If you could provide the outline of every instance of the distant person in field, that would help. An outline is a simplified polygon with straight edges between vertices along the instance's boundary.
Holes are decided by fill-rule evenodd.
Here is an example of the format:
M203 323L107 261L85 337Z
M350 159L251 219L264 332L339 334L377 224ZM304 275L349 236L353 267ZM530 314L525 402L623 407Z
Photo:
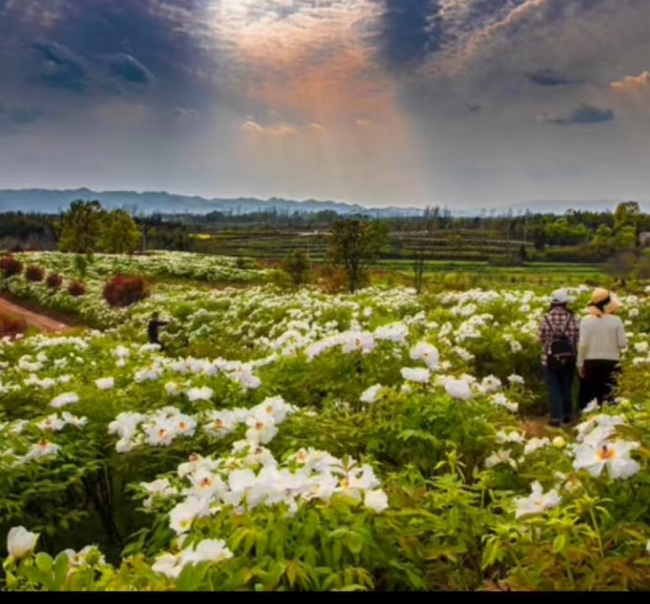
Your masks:
M623 322L616 314L621 306L620 300L611 292L601 287L593 292L587 315L581 321L578 349L578 366L581 379L580 408L583 409L595 399L601 407L605 402L612 402L620 371L621 351L627 347L627 339Z
M151 316L150 320L148 324L148 339L150 344L154 344L159 345L162 349L163 347L159 339L159 329L168 325L169 322L160 321L160 316L159 312L154 312Z
M549 424L553 427L560 427L562 423L568 424L572 421L573 409L573 388L575 381L577 361L577 350L579 335L579 322L574 314L568 307L570 298L566 290L561 289L554 292L551 296L551 307L540 324L539 337L543 349L542 362L549 394L549 400L551 419Z

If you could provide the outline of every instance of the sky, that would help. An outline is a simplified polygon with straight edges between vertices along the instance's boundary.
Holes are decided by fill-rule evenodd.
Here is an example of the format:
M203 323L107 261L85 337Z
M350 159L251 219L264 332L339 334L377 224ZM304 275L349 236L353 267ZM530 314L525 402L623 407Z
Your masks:
M650 0L0 0L0 188L90 188L96 190L166 191L210 198L242 197L334 200L375 207L445 205L453 209L479 209L543 200L649 199L650 137Z

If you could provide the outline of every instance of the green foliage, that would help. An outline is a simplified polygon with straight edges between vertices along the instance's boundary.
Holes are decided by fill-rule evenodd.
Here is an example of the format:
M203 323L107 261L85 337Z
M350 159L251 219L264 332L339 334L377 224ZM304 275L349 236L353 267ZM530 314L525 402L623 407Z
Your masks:
M142 238L142 233L133 219L125 210L117 209L110 212L106 213L103 219L98 244L98 250L104 253L115 254L129 254L134 252L140 246Z
M316 291L279 292L270 287L220 290L181 283L158 283L155 296L127 309L110 309L101 298L105 277L137 263L132 259L97 257L88 265L84 300L19 277L8 280L12 292L85 312L108 331L28 338L0 348L0 549L10 528L20 526L40 534L35 551L5 560L0 583L8 591L301 591L644 590L649 589L647 543L650 538L650 415L647 400L650 301L642 292L625 298L621 315L631 333L617 408L590 413L581 422L616 415L622 419L608 438L639 444L631 455L639 470L626 477L594 476L573 464L577 435L588 429L541 430L540 436L563 438L535 445L521 415L546 408L535 329L549 293L502 288L477 292L469 275L449 272L444 293L415 296L411 290L375 288L348 295L327 296ZM150 274L238 274L233 262L175 254L141 259ZM151 419L141 423L131 443L112 424L121 413L168 413L171 407L196 429L163 444L154 440L172 425ZM225 490L179 534L169 518L196 488L214 488L219 476ZM254 435L269 399L280 395L295 408L278 425L278 434L262 445ZM192 559L174 576L160 571L160 558L178 560L204 541L222 542L232 556ZM146 320L155 308L171 319L164 355L144 345ZM279 472L237 500L233 472L249 469L256 475L263 466ZM536 480L545 494L556 489L558 501L534 514L516 517ZM36 256L51 274L74 274L74 258L61 254ZM257 414L223 435L209 432L206 420L247 415L254 406ZM331 494L311 473L310 459L331 469ZM368 481L380 501L370 506L363 476L353 474L354 467L373 474L377 482ZM208 469L207 482L179 471L192 462ZM472 385L467 400L448 388L450 377ZM62 409L52 407L55 396L74 391L79 398ZM417 352L421 344L438 348L439 364ZM422 380L405 377L404 368L432 369ZM78 419L57 430L52 423L65 411ZM56 455L33 456L49 444L61 447ZM209 400L193 400L189 392L209 388ZM169 494L152 496L153 482L169 486ZM589 292L579 289L575 309L584 306ZM260 383L245 388L242 376L255 374Z
M85 201L79 200L72 202L68 211L63 216L59 226L60 234L58 246L61 251L79 254L88 254L99 250L99 242L106 214L99 201Z
M311 265L308 255L299 250L297 251L293 251L288 254L283 264L283 270L290 278L293 285L297 287L306 284L309 280Z
M333 227L328 255L331 262L336 266L342 267L347 274L349 290L354 292L362 285L367 277L367 268L377 260L382 246L385 241L387 233L385 224L377 222L369 223L356 219L338 220Z

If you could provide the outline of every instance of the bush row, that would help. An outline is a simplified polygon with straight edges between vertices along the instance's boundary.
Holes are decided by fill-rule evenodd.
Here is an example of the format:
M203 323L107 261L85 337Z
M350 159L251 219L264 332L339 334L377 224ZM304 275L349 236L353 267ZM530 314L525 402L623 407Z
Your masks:
M116 275L106 282L103 292L103 297L111 308L126 308L150 296L150 288L148 282L140 276ZM5 279L23 274L26 280L33 283L41 283L45 281L46 286L53 289L60 289L63 283L63 277L55 272L46 276L44 268L37 266L29 266L25 268L21 262L10 254L0 258L0 273ZM80 297L86 294L86 286L81 280L73 280L68 284L67 291L72 297Z

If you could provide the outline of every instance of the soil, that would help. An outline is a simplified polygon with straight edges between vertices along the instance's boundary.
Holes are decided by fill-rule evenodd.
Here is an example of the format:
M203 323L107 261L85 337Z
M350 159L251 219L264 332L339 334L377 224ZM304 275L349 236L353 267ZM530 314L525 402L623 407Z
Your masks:
M45 332L58 333L62 333L70 329L71 325L67 322L62 321L59 317L55 317L49 312L46 316L41 310L34 312L26 308L26 304L22 301L19 305L10 300L10 296L3 294L0 298L0 312L23 318L29 326Z

